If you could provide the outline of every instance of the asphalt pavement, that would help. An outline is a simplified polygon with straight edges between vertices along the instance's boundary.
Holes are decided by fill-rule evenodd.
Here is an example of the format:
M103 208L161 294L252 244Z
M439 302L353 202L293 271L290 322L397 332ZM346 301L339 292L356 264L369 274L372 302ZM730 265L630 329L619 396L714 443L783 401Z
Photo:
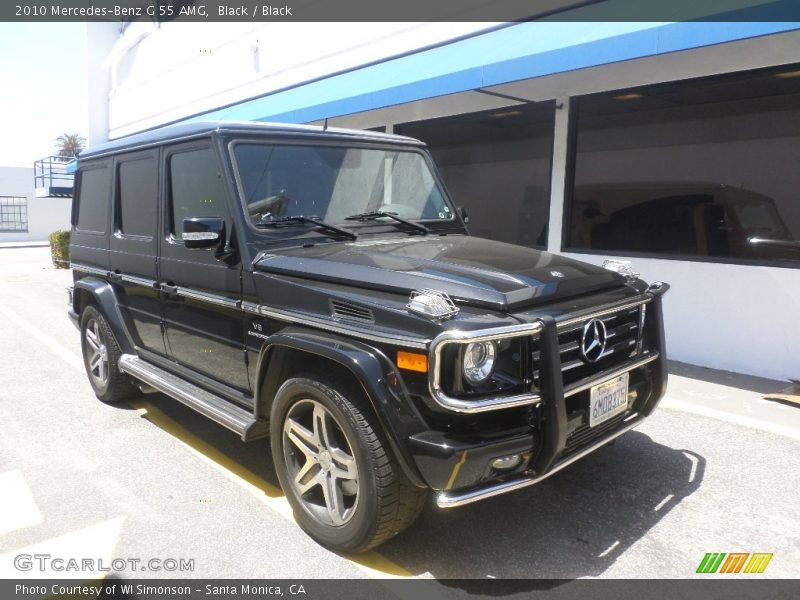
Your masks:
M644 425L539 485L459 509L441 510L430 504L414 527L377 550L358 557L338 555L318 546L299 529L279 489L265 440L244 445L235 435L163 395L146 395L120 407L105 406L94 398L81 364L78 333L66 316L66 287L71 283L71 271L52 269L47 248L2 248L0 258L0 577L66 576L87 579L87 571L55 571L52 564L19 564L19 555L48 554L55 558L94 559L92 572L114 560L118 577L339 578L379 577L466 578L692 578L706 552L773 553L773 557L761 577L800 577L800 516L797 505L800 482L800 407L761 400L762 394L780 388L781 383L675 364L667 398Z

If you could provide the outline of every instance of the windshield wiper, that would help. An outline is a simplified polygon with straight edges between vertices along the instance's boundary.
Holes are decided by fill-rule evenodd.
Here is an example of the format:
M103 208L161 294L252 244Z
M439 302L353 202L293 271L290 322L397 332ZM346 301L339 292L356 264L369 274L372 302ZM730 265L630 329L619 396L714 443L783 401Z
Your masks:
M353 232L322 221L320 217L312 216L295 215L275 218L270 217L264 220L260 220L254 224L259 227L268 227L296 223L309 223L321 228L353 240L357 240L357 234Z
M369 212L359 213L346 217L345 220L369 221L384 217L390 218L401 224L408 226L424 234L426 234L430 232L429 228L421 224L399 217L396 213L380 211L371 211Z

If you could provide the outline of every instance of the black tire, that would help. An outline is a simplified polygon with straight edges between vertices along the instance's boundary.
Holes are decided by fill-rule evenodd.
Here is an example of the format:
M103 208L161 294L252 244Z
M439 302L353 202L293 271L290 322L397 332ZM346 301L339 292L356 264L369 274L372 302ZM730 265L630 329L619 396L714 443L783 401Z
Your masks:
M93 306L89 305L84 310L81 316L81 346L84 364L88 379L97 398L106 403L112 404L120 402L136 394L136 390L129 378L118 370L118 362L121 352L115 337L108 323L101 313ZM94 346L94 342L98 342L105 357L104 377L100 377L104 372L93 362L98 353Z
M385 442L376 418L362 391L347 381L304 374L286 381L277 392L271 411L270 427L272 455L279 480L298 522L305 532L322 545L337 551L354 553L363 552L382 544L408 527L417 519L425 504L428 491L414 486L405 475ZM313 501L322 497L323 484L313 482L317 477L307 477L301 481L317 486L301 495L293 479L302 469L295 464L298 456L306 463L310 456L301 450L298 454L289 437L283 434L288 417L292 417L291 431L303 417L304 411L311 410L315 432L317 420L316 405L322 405L332 418L328 425L329 429L334 429L331 456L347 445L352 452L339 455L356 459L357 482L342 480L341 489L350 485L349 492L342 491L342 506L353 503L345 512L348 516L346 522L338 524L328 522L332 513L329 505L320 506ZM326 473L320 458L313 466L324 482ZM337 459L329 460L329 469L335 469ZM358 489L354 500L352 489Z

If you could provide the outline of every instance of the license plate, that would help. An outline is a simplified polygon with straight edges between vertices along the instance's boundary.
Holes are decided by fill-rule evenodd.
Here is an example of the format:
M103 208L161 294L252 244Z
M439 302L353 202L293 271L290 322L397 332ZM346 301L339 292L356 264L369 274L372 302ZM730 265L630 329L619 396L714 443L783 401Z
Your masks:
M591 388L590 397L589 426L593 427L604 422L625 411L628 406L628 385L629 375L625 373L619 377L606 381Z

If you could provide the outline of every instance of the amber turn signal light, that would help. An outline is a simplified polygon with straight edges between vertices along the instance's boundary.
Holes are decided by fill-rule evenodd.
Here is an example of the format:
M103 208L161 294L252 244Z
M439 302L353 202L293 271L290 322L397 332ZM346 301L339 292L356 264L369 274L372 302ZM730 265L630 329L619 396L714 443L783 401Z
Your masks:
M397 366L402 369L416 372L427 373L428 369L428 360L427 355L417 353L402 351L398 351L397 356Z

